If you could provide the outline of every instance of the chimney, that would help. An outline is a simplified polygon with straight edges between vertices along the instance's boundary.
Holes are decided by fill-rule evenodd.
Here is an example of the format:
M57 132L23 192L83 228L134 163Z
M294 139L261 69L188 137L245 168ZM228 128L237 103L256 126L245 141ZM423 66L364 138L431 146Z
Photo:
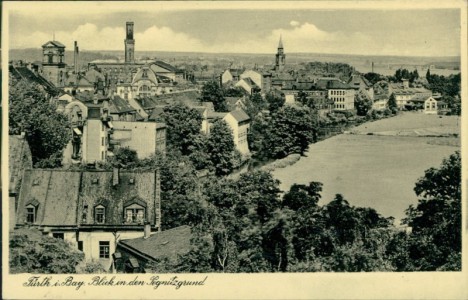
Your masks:
M407 79L402 79L403 84L403 88L405 89L409 88L409 80Z
M77 45L77 41L74 41L74 73L77 74L78 72L78 66L77 68L78 59L77 55L78 55L77 51L78 47Z
M114 167L113 170L113 186L115 186L119 184L119 169L118 167Z
M144 239L146 239L150 237L151 235L151 226L149 222L145 222L144 227Z

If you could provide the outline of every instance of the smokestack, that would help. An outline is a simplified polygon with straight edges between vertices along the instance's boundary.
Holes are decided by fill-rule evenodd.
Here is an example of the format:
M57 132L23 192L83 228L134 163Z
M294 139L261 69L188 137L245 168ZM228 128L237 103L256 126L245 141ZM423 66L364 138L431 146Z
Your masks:
M374 62L372 62L372 73L374 73Z
M76 74L78 73L78 69L77 65L78 61L78 56L77 58L78 54L77 52L78 50L77 41L74 41L74 73Z

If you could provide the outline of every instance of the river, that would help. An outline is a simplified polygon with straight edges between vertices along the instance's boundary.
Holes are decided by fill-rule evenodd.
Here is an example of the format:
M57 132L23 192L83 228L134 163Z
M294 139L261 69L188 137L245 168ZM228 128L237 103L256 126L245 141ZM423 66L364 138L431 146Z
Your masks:
M323 205L331 201L337 193L341 193L353 206L372 207L385 217L394 216L398 221L405 216L405 211L409 205L417 203L417 198L413 190L415 182L424 175L424 171L431 167L438 167L444 158L455 152L459 147L446 144L459 144L457 138L404 136L389 135L385 136L360 134L341 134L311 145L308 152L295 164L272 172L273 176L281 181L280 189L287 191L292 184L299 183L306 184L311 181L323 182L322 200L318 204ZM355 128L354 132L362 133L374 129L387 132L394 130L417 129L416 133L425 128L443 128L446 132L459 133L457 117L446 117L430 116L412 113L407 113L396 117L365 124ZM379 134L378 130L372 133Z

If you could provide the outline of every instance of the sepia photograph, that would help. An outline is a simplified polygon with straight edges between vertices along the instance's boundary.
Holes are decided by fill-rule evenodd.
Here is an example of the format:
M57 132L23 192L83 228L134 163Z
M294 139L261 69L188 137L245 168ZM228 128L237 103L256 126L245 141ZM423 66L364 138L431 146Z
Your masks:
M466 269L466 181L462 181L463 131L462 102L466 102L467 9L465 1L430 2L306 1L182 1L88 1L6 1L2 3L2 208L3 286L5 299L49 298L84 299L98 295L106 299L194 298L199 299L284 298L311 299L349 298L462 299L468 297ZM360 284L384 286L382 291L360 293ZM334 277L341 287L332 292ZM385 286L387 279L401 287Z

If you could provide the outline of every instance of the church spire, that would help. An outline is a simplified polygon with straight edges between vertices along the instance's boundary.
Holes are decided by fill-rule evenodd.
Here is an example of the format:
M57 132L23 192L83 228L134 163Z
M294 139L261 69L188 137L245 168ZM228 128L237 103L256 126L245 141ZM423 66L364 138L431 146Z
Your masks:
M282 50L283 46L282 40L282 36L280 33L280 37L278 46L279 50L281 48Z

